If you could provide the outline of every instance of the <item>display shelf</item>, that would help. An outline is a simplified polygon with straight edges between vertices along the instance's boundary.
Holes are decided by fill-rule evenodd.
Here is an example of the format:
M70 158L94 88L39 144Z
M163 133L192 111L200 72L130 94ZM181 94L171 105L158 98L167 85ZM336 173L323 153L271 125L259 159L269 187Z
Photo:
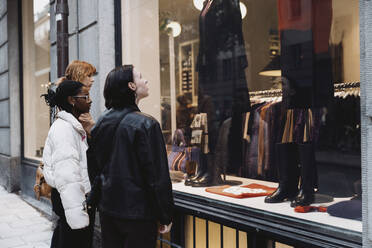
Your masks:
M197 188L186 186L182 182L173 184L174 195L177 208L185 213L211 220L224 225L235 227L248 232L257 232L278 241L282 241L293 245L302 244L311 245L315 247L361 247L362 241L362 221L345 219L331 216L326 213L310 212L312 213L295 213L289 202L270 204L264 203L264 197L238 199L205 192L205 188ZM239 178L228 176L227 180L242 180L243 184L256 183L262 184L268 186L278 186L274 183L249 179ZM326 205L349 199L348 198L335 198L333 202Z

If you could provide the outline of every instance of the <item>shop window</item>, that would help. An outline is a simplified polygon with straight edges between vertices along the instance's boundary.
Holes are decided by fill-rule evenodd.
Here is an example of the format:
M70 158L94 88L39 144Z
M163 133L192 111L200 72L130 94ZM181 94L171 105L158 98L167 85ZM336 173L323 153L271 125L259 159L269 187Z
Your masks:
M38 0L30 1L26 0L22 1L23 53L23 92L24 136L24 157L34 159L41 159L45 140L49 129L50 121L49 109L43 100L40 96L46 92L49 85L50 77L50 27L49 0Z
M123 0L123 57L125 62L133 62L152 81L155 97L152 104L143 105L142 110L151 113L158 100L162 98L162 114L156 117L161 121L169 151L170 168L182 169L191 179L174 185L175 190L190 192L197 188L221 185L245 185L253 182L276 188L279 178L286 177L295 170L293 186L296 192L299 184L323 197L324 203L331 204L342 198L349 199L359 191L354 189L361 177L360 150L360 91L359 2L355 0L274 0L251 1L245 0L178 0L138 1ZM211 198L217 199L214 193L235 195L234 188L229 192L222 187L219 192L208 191ZM345 222L340 226L348 229L361 230L361 223L354 225ZM185 145L185 156L177 155L172 147ZM197 175L201 175L198 180L192 179L195 165ZM169 136L175 134L185 139L176 140ZM269 203L265 204L267 211L274 211ZM315 201L311 195L309 205ZM228 202L228 198L217 198ZM288 204L288 211L294 211Z

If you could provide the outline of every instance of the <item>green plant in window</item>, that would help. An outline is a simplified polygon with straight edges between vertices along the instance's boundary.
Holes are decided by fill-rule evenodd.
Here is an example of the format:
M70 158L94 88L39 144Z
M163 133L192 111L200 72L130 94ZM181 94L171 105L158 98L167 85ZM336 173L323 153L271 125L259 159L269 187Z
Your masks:
M161 11L159 15L159 30L160 32L164 32L168 34L170 34L171 30L168 26L167 28L167 26L171 21L172 20L170 12L166 11Z

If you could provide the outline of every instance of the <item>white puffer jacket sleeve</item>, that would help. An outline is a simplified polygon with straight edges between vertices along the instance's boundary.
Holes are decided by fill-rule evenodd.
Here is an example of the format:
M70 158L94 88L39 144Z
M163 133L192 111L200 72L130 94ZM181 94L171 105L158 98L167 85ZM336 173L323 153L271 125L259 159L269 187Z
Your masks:
M83 203L85 200L85 192L83 178L81 174L80 161L80 156L79 151L81 151L79 140L81 138L69 123L62 121L56 121L55 126L50 129L46 143L46 152L50 154L44 154L44 161L51 165L45 167L46 171L46 181L56 188L60 194L67 222L72 229L80 229L89 225L89 216L83 209ZM50 156L50 161L46 158ZM47 170L51 169L53 171L51 172Z

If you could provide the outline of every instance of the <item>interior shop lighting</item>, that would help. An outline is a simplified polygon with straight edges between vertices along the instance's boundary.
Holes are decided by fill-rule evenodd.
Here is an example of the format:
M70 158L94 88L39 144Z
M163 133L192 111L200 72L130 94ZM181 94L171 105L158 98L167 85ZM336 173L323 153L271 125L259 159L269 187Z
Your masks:
M278 56L276 56L262 69L259 73L259 75L264 76L276 77L280 77L281 75L280 58L279 54Z
M178 22L172 21L166 26L166 27L171 29L173 32L173 37L176 37L180 35L182 28L181 30L181 26Z
M197 8L200 12L202 10L203 6L203 4L204 0L193 0L193 3L196 9Z
M193 3L195 7L196 8L200 11L202 10L203 6L203 4L204 0L193 0ZM247 9L244 3L240 2L240 4L239 2L240 8L242 19L245 18L245 17L247 13Z
M247 9L244 3L240 2L240 4L239 2L240 8L242 19L244 19L247 13Z

